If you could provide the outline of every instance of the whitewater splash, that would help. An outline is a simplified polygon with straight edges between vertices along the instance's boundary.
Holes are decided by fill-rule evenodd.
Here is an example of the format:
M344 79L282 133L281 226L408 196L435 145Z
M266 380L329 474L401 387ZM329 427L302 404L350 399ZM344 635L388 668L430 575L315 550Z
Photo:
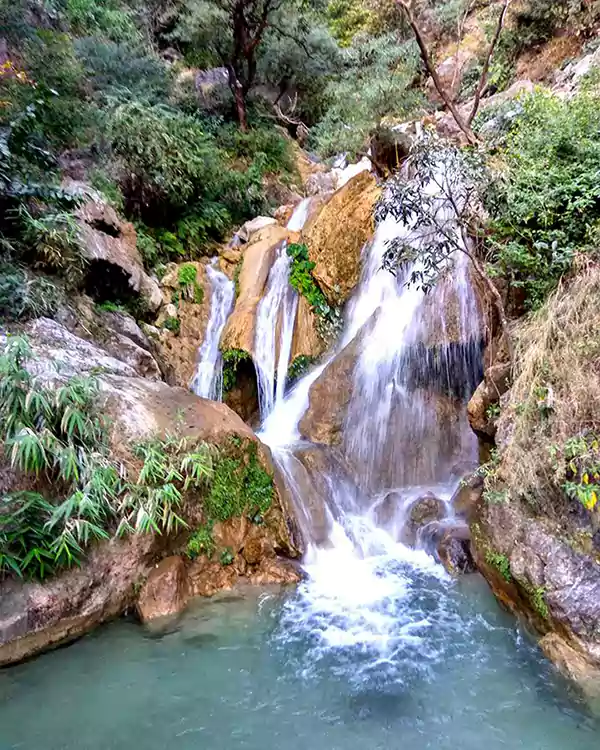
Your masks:
M395 533L410 500L418 490L434 489L438 495L449 499L458 481L452 473L452 462L476 458L476 441L466 421L466 403L454 395L442 395L467 373L475 382L480 365L477 355L481 335L478 309L470 283L466 254L456 258L453 274L439 293L428 297L417 287L381 269L389 241L400 237L405 243L419 243L419 228L389 216L378 227L372 243L365 248L361 282L348 307L340 346L271 409L263 423L260 438L269 445L286 482L307 546L304 562L307 578L286 608L280 638L308 641L311 666L324 659L343 670L350 649L352 673L375 670L402 679L406 669L438 659L449 639L440 634L455 626L443 602L449 580L442 567L423 551L410 549L399 542ZM358 341L358 355L342 447L333 451L301 441L298 425L309 404L310 388L336 354L352 341ZM403 498L386 522L375 512L388 493ZM433 320L441 331L433 362L423 338ZM449 401L458 415L446 431L440 429L439 407ZM302 457L308 449L325 457L322 469L307 469ZM453 325L456 344L450 343L446 312L450 300L457 311ZM451 207L440 197L439 211L451 222ZM314 492L324 505L315 524ZM327 463L334 453L343 455L341 461ZM436 396L432 383L443 392Z
M229 315L232 311L235 297L235 285L225 274L216 269L216 258L212 265L206 266L206 273L210 283L211 291L211 311L204 340L198 354L198 361L196 371L190 383L190 389L197 395L204 398L222 401L222 358L219 346L222 333Z

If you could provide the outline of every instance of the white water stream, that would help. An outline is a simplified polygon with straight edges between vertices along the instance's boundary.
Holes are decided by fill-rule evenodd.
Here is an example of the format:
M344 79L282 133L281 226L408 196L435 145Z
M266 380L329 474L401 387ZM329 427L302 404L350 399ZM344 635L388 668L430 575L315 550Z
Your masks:
M298 304L298 294L289 284L291 260L287 253L287 246L285 242L277 249L275 261L271 268L267 282L266 292L258 307L254 355L254 362L257 375L260 414L263 421L272 412L275 405L283 402L293 340L294 328ZM311 200L307 197L297 205L286 227L292 231L301 231L307 219Z
M216 261L205 268L211 287L211 311L204 340L198 354L198 361L196 371L190 384L190 389L200 397L220 401L222 400L222 359L219 347L220 339L228 317L233 308L235 293L234 283L224 274L215 267Z

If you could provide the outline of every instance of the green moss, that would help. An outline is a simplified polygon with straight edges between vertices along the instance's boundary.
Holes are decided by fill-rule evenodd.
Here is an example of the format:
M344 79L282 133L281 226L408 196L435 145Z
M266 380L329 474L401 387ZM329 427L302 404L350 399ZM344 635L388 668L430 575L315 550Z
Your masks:
M530 601L535 611L544 619L549 619L549 609L544 597L545 593L545 589L542 587L532 588L528 590Z
M215 465L211 489L205 503L205 510L209 519L216 521L224 521L230 518L246 514L255 522L260 522L272 504L274 493L273 478L260 464L255 443L251 441L238 445L231 441L223 450Z
M314 363L316 358L308 355L298 355L290 364L287 375L288 381L293 382L303 376Z
M510 562L507 556L490 550L486 552L485 558L487 563L498 571L506 582L510 583L513 579L510 570Z
M222 352L223 362L223 393L226 394L234 388L237 380L237 374L240 363L251 360L249 353L244 350L238 349L229 349Z
M243 263L240 260L235 267L233 275L233 279L235 291L235 295L236 299L239 295L240 291L239 279Z
M201 304L204 299L204 290L197 280L197 269L195 265L190 262L179 267L178 272L178 282L183 292L187 290L188 296L191 296L196 304Z
M210 558L214 554L215 548L215 544L212 533L213 529L213 524L211 521L198 527L189 538L186 550L186 554L190 559L194 559L200 555L205 554Z
M232 564L235 558L233 551L230 547L226 547L221 553L220 558L220 562L223 567L228 566Z
M179 335L180 329L180 320L175 317L169 317L163 322L163 327L172 332Z

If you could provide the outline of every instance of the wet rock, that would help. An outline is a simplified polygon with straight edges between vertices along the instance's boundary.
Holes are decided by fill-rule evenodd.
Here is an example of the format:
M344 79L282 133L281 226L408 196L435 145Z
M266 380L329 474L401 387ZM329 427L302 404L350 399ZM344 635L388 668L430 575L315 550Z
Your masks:
M471 541L469 528L465 525L458 526L442 527L441 532L437 537L436 542L436 552L439 559L449 573L456 575L474 573L477 569L473 557L471 549Z
M160 282L165 304L156 325L163 323L166 319L176 317L179 322L179 329L174 331L159 327L159 334L155 344L157 353L169 384L188 388L195 373L199 350L204 340L211 309L211 288L207 277L205 264L201 262L189 262L182 264L171 264ZM194 266L196 273L196 286L182 287L179 281L180 267L184 266Z
M402 533L402 541L409 546L414 546L417 540L420 531L429 524L441 520L446 517L447 512L445 502L431 493L426 493L411 503L407 510L405 523Z
M309 405L299 424L300 435L311 442L332 445L340 444L342 437L342 431L353 389L355 368L360 345L357 337L331 361L312 385L309 392Z
M490 408L500 403L500 399L507 391L510 385L511 365L502 363L493 365L485 371L484 378L469 401L467 409L469 422L474 432L479 436L485 439L493 438L496 433L496 421Z
M380 503L375 507L373 512L376 525L381 528L390 529L393 525L399 510L402 506L404 499L400 493L393 491L388 493Z
M141 590L137 603L137 611L140 618L144 623L157 618L176 615L183 611L188 602L188 594L187 575L185 565L180 556L171 556L161 561L157 566L153 568Z
M374 161L378 166L380 165L386 168L391 172L397 170L409 155L415 135L410 126L406 127L399 126L391 127L383 127L378 129L372 137L370 145Z
M233 565L224 566L219 562L210 562L203 559L200 559L192 564L188 573L189 588L191 596L211 596L220 591L231 590L234 586L238 579L238 574Z
M525 618L543 636L553 632L559 637L546 640L544 644L546 652L566 674L579 682L581 677L586 684L593 673L600 679L600 567L595 557L579 551L559 527L533 515L531 509L516 498L509 503L479 503L476 516L471 521L475 559L478 567L490 584L495 595L516 614Z
M359 280L361 265L360 261L362 247L373 236L373 223L372 214L374 206L381 192L374 177L365 170L353 178L346 185L336 192L317 215L309 220L303 232L303 237L308 246L310 260L315 263L313 274L330 304L338 305L346 301Z
M551 631L540 640L540 646L545 655L554 663L565 676L577 684L582 690L585 696L597 700L600 696L600 675L598 663L589 659L585 654L576 649L557 633Z
M297 356L307 356L314 359L318 358L325 350L325 344L318 332L317 326L318 320L310 305L304 296L300 295L298 301L297 311L292 344L291 363Z
M265 559L248 577L249 582L254 585L261 585L278 584L282 585L299 583L304 577L299 566L288 560L278 559Z
M472 472L471 474L462 479L450 502L456 514L464 518L469 519L474 512L483 494L484 482L483 476L477 472Z
M132 224L121 221L112 207L97 196L78 209L76 213L79 223L82 248L82 252L88 263L86 274L86 291L95 299L102 301L109 299L139 297L151 312L156 311L162 303L162 296L157 282L146 274L141 257L137 248L136 232Z
M7 579L0 583L0 665L15 663L60 644L74 640L103 622L119 615L133 603L135 584L147 575L152 557L161 543L160 538L143 535L124 540L115 540L93 548L81 565L43 583L28 583Z
M332 194L336 189L337 185L336 175L332 172L318 172L309 176L306 182L305 187L306 194L309 196Z

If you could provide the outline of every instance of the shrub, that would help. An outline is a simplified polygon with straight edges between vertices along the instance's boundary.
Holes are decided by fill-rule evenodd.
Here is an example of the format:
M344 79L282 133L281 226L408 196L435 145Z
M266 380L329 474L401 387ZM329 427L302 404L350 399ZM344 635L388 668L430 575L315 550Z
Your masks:
M12 264L1 264L0 269L0 318L15 320L45 316L51 318L64 303L66 299L63 288L47 277L43 276L34 276L24 267Z
M222 352L223 368L222 384L223 394L226 394L234 388L236 384L239 365L244 362L251 362L251 357L246 351L239 349L227 349Z
M183 293L197 304L202 304L204 297L204 290L197 281L197 267L193 264L184 264L178 268L178 282Z
M198 527L191 535L187 543L186 554L190 559L194 559L202 554L206 554L210 558L214 554L215 548L215 544L212 531L213 527L213 522L209 522Z
M522 100L523 113L516 120L504 153L507 169L505 180L496 183L497 191L488 194L488 207L492 216L491 244L497 269L515 287L522 288L526 307L532 309L539 307L564 273L570 270L575 252L594 246L596 241L595 227L600 215L600 133L597 127L598 96L588 92L564 101L545 93L540 92Z
M99 33L117 42L126 42L131 43L140 39L140 33L135 24L132 11L126 8L117 0L105 0L101 3L96 0L66 0L65 12L73 33L79 36L88 36Z
M130 484L119 505L120 522L117 533L138 532L170 533L188 527L180 514L186 493L201 490L211 479L213 468L211 451L206 444L168 435L165 440L151 439L137 444L134 449L134 455L143 462L136 483Z

